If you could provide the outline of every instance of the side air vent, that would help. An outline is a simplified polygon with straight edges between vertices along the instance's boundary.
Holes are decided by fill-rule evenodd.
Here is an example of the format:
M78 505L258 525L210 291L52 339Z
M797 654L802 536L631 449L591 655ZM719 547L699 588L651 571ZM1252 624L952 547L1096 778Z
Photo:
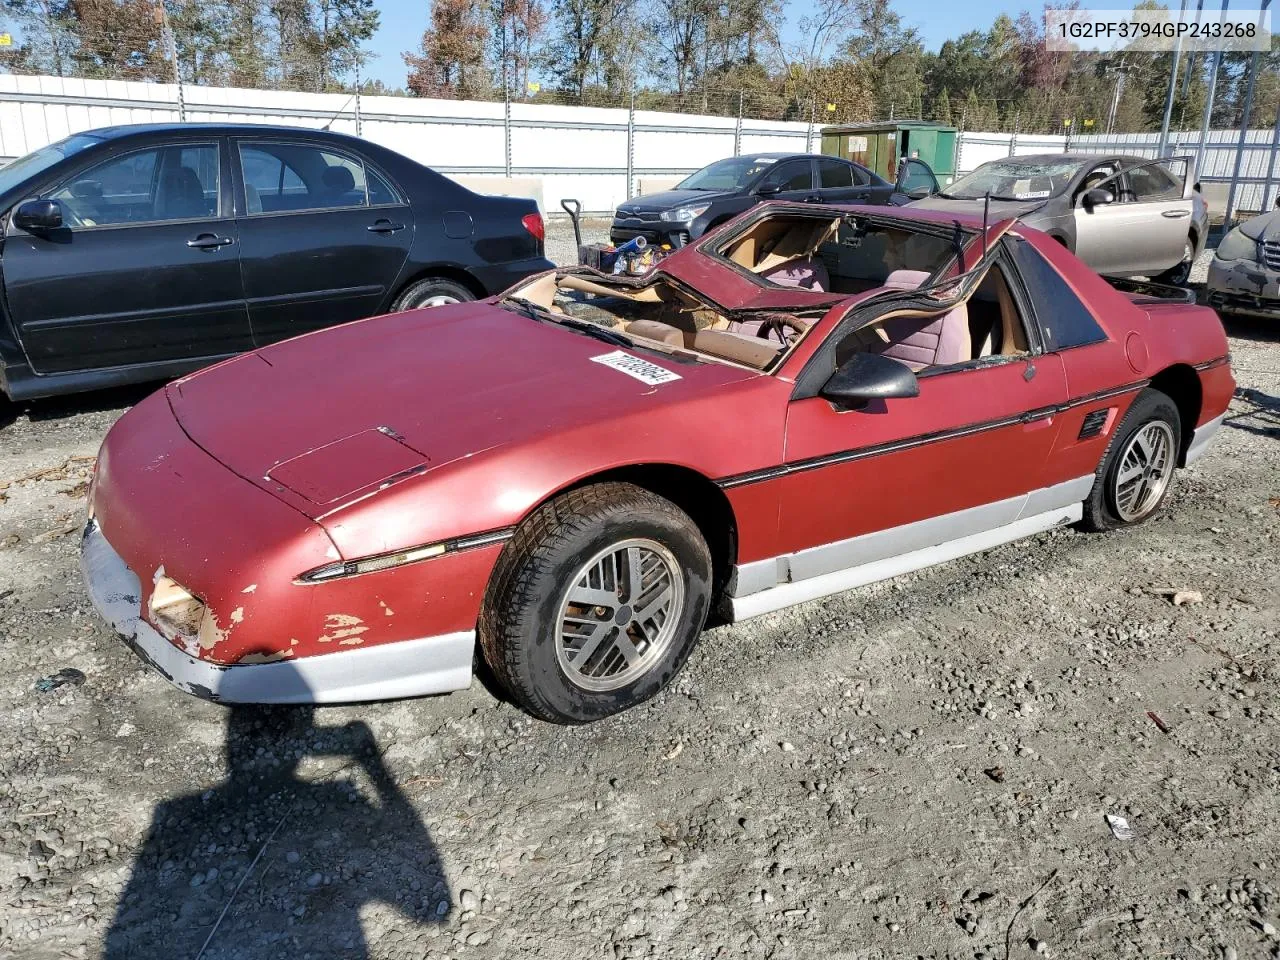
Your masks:
M1078 439L1083 440L1095 437L1101 434L1107 422L1110 412L1110 408L1099 409L1086 414L1081 425Z

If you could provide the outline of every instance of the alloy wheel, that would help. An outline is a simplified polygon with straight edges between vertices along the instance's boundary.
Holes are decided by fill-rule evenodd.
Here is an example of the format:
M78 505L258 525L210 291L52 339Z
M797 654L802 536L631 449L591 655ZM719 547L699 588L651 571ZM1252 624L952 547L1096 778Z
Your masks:
M634 682L660 661L675 636L684 604L684 577L672 552L654 540L639 538L612 544L592 557L576 572L560 603L556 621L556 656L563 673L576 687L595 692L615 690Z
M1142 519L1156 507L1164 493L1174 468L1174 434L1170 425L1158 419L1144 425L1131 437L1121 455L1114 483L1114 501L1117 515L1126 523Z
M449 295L438 295L425 298L419 305L421 307L434 307L459 303L460 301L456 297Z

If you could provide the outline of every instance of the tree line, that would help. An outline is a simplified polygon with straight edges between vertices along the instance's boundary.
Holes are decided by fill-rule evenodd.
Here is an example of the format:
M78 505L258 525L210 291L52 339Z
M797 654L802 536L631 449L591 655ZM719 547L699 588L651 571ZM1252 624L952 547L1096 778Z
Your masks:
M974 129L1141 131L1160 128L1173 54L1052 52L1045 48L1043 13L997 16L987 28L970 30L930 52L890 0L796 0L789 30L784 0L428 0L425 31L415 49L404 52L405 78L402 89L362 80L363 91L465 99L513 99L617 106L635 102L637 108L835 122L917 117ZM351 91L380 18L372 0L102 0L0 0L0 31L14 29L16 42L0 49L0 65L14 71L171 82L175 71L185 83L315 91ZM1183 57L1172 118L1175 129L1197 127L1207 97L1211 56ZM1228 54L1222 60L1211 121L1218 128L1238 125L1243 111L1248 54ZM1255 126L1270 125L1280 101L1280 49L1277 43L1257 72L1251 118ZM1163 5L1147 0L1139 7L1160 10Z
M314 91L340 90L349 84L363 56L362 47L376 32L380 18L373 0L170 0L163 4L154 0L0 0L0 29L19 34L9 47L0 47L0 64L11 71L73 77L173 82L176 72L184 83Z
M1160 128L1173 54L1067 53L1046 50L1043 13L997 16L988 28L971 30L930 52L889 0L811 0L784 35L785 0L665 0L657 4L630 0L434 0L420 46L405 55L408 91L421 97L563 99L570 102L616 105L634 100L638 107L732 113L741 107L748 116L842 122L917 117L978 129L1141 131ZM1207 95L1211 57L1182 58L1172 120L1175 127L1197 127ZM1242 113L1248 54L1229 54L1221 63L1212 121L1217 127L1238 125ZM1258 70L1252 115L1257 125L1270 124L1280 100L1280 43ZM1164 9L1149 0L1139 8Z

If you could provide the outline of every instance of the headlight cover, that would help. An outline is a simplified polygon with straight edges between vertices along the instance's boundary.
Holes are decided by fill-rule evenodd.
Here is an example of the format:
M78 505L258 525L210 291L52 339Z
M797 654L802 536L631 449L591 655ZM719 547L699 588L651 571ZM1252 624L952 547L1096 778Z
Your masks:
M708 210L712 204L708 203L694 206L685 206L661 212L660 217L663 221L674 222L690 222L696 219Z
M1215 252L1216 257L1226 261L1245 260L1256 261L1258 257L1258 241L1245 235L1241 228L1237 227L1227 234L1220 243Z

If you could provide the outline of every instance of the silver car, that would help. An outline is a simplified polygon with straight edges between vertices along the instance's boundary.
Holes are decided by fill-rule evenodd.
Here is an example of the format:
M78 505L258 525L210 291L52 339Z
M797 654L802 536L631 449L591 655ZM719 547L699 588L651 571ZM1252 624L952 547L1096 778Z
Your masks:
M1258 216L1243 223L1228 233L1219 244L1210 263L1207 287L1209 304L1220 311L1250 314L1270 318L1280 318L1280 200L1276 210Z
M1185 285L1193 262L1204 247L1208 230L1208 209L1190 173L1192 158L1180 157L1153 160L1130 156L1067 153L1009 157L983 164L939 193L908 205L927 209L976 212L990 194L990 216L993 221L1014 216L1056 238L1098 273L1119 277L1147 277L1165 283Z

